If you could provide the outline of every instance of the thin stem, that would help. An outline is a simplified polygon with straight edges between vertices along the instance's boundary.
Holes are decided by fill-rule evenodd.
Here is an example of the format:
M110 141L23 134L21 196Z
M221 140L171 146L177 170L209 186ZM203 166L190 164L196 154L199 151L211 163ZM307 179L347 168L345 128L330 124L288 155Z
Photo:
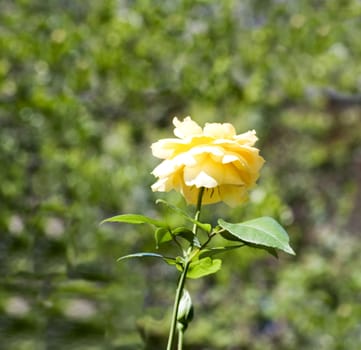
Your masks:
M205 188L203 187L202 186L199 190L197 202L196 209L196 213L194 219L197 221L199 221L200 214L201 212L202 200ZM193 229L192 231L196 237L197 231L198 226L195 224L193 225Z
M187 274L191 261L188 256L186 256L183 270L178 282L172 315L171 325L168 340L167 346L166 350L172 350L174 342L176 329L179 305L182 296ZM201 210L203 193L205 192L203 187L199 189L197 204L196 209L195 220L199 220ZM182 349L180 345L182 346L183 340L183 334L179 334L179 338L181 338L180 343L178 341L178 350ZM196 237L198 226L194 223L192 232Z
M179 280L176 292L176 295L173 310L171 325L168 341L167 348L167 350L172 350L174 341L176 328L178 312L179 305L184 287L187 273L190 263L191 262L186 260L185 265Z
M206 241L201 245L200 250L201 250L206 247L211 240L216 234L217 233L213 232L210 234L209 235Z
M179 328L178 326L178 343L177 350L182 350L183 348L183 341L184 331L184 327L182 324Z

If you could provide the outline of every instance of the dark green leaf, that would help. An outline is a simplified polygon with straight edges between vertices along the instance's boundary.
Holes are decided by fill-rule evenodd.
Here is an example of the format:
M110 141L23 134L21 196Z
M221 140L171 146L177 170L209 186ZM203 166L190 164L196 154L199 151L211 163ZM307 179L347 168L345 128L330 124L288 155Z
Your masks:
M194 240L194 235L192 231L187 228L183 227L176 228L176 229L172 231L171 232L169 228L164 227L160 227L156 229L155 233L156 247L158 248L160 244L168 242L172 240L175 236L180 237L186 240L192 244Z
M172 235L168 228L164 227L160 227L155 230L155 236L156 246L157 250L160 244L168 242L172 240Z
M245 243L243 244L256 249L262 249L266 251L275 257L278 258L278 256L277 251L273 248L260 245L254 244L241 240L236 236L227 231L221 231L220 234L221 236L229 241L234 241L241 242Z
M136 214L124 214L122 215L118 215L104 220L100 223L102 224L106 222L119 222L133 224L143 224L145 223L153 225L159 227L166 227L167 225L161 221L142 215Z
M276 248L293 255L295 255L295 253L289 244L289 238L287 233L279 223L270 217L263 217L241 223L234 224L226 222L221 219L217 220L220 226L227 231L219 232L223 237L228 240L244 242L248 244L259 245L265 247Z
M192 244L193 242L195 237L193 232L187 228L183 227L181 227L174 229L172 232L173 235L179 236L183 238Z
M278 258L278 254L276 249L274 248L261 245L249 243L245 243L245 245L255 249L258 249L263 250L267 252L276 258Z
M141 252L137 253L131 254L124 256L123 256L117 259L117 261L119 261L132 258L139 258L148 257L159 258L163 260L169 264L174 264L176 263L176 259L168 257L166 257L160 254L145 252Z
M187 277L193 279L195 279L203 277L207 275L215 273L220 270L222 263L223 262L219 259L214 259L214 260L209 257L208 257L195 261L190 264L189 269L187 273Z

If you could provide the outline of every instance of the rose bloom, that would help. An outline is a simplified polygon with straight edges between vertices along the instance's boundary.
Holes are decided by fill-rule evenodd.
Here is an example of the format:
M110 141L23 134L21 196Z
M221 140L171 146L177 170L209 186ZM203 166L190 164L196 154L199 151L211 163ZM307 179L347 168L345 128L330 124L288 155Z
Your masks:
M174 117L173 122L175 127L174 133L177 138L162 139L152 144L151 148L154 156L165 160L154 169L152 173L159 180L151 186L153 191L167 192L173 189L180 192L189 204L197 204L199 189L203 187L204 191L202 199L202 204L209 204L222 201L233 207L247 199L247 191L255 184L264 160L259 154L259 150L253 146L257 140L255 130L237 135L234 126L229 123L206 123L203 129L188 116L182 122Z

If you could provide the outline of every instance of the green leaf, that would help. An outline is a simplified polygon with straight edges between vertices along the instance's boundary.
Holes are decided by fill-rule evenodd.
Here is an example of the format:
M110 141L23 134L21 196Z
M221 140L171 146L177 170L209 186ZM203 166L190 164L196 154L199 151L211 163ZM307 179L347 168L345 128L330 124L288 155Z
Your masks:
M145 223L153 225L159 227L166 227L167 225L161 221L153 219L149 217L143 215L135 214L121 214L123 215L118 215L104 220L100 223L102 224L106 222L119 222L133 224L143 224Z
M181 227L174 229L172 232L173 235L179 236L183 238L188 241L188 242L192 244L194 240L195 237L193 232L189 229L185 227Z
M223 262L219 259L214 259L214 260L209 257L208 257L195 261L191 263L188 270L187 275L188 278L195 279L199 278L215 273L220 270L222 263Z
M235 241L239 242L240 241L244 243L244 245L248 246L252 248L265 250L266 251L275 257L278 258L278 256L277 252L274 248L256 244L253 244L240 239L239 237L227 231L221 231L220 234L222 237L229 241Z
M295 253L289 244L289 238L287 233L281 225L275 220L269 217L263 217L241 223L232 224L220 219L218 220L218 224L227 231L220 231L220 234L227 240L244 242L251 245L259 245L265 247L276 248L290 254L295 255Z
M162 244L171 241L176 236L178 236L186 240L190 243L192 244L195 238L193 232L187 228L183 227L181 227L177 228L172 231L168 228L164 227L160 227L156 229L155 234L156 248L158 249L160 244Z
M276 249L274 248L261 245L254 244L250 243L246 243L247 246L256 249L263 250L267 252L273 256L278 259L278 254Z
M155 203L158 204L162 204L169 208L171 210L183 216L189 217L189 216L186 212L179 208L173 205L162 199L157 199Z
M164 227L160 227L155 230L155 234L156 248L158 249L160 244L168 242L172 240L172 235L168 228Z
M243 247L247 244L239 244L241 245L237 245L231 246L223 247L207 248L202 250L199 254L199 256L203 258L206 257L211 257L215 255L223 253L227 251L232 250Z
M151 257L155 258L159 258L163 260L168 263L168 264L173 265L176 263L176 259L168 257L166 257L160 254L145 252L141 252L137 253L131 254L124 256L123 256L117 259L117 261L121 261L127 259L136 258Z
M181 215L187 219L187 220L196 225L203 230L208 233L210 233L212 229L212 227L211 225L206 223L202 223L196 220L192 217L187 214L186 212L175 206L161 199L156 200L156 204L163 204L173 211Z

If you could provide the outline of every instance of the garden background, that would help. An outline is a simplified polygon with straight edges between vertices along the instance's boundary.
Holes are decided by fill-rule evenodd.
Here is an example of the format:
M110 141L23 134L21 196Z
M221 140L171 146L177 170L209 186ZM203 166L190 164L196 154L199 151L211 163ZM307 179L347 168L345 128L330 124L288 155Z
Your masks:
M279 259L245 248L227 255L220 273L188 283L196 307L194 320L186 336L186 349L319 350L359 350L361 342L361 47L361 2L356 0L300 1L174 0L170 1L130 0L79 1L63 0L1 0L0 9L0 350L41 350L160 349L166 337L175 288L176 273L168 265L148 259L117 263L118 256L138 251L154 251L154 238L147 227L112 224L98 225L103 218L122 213L138 213L151 216L167 215L170 222L179 220L153 203L160 197L187 208L179 194L153 194L149 187L156 179L149 173L159 162L151 156L150 143L172 135L171 118L190 115L198 122L232 122L239 133L255 128L259 137L258 146L267 162L247 204L231 210L222 204L205 207L203 218L214 222L219 216L236 222L264 215L273 216L287 228L297 257L280 254Z

